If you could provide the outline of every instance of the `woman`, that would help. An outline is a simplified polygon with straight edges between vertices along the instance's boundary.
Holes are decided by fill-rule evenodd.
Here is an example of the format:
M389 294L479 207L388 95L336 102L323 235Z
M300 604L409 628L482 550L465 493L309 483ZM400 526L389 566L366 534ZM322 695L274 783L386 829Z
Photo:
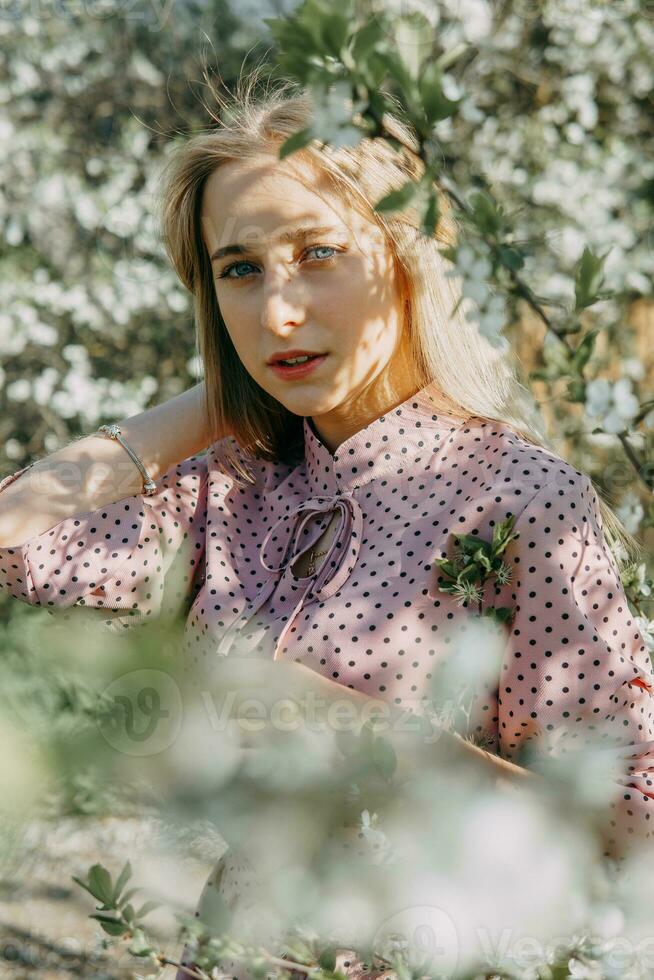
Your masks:
M422 171L419 159L373 140L335 149L313 144L280 162L278 145L311 122L311 100L282 86L256 101L253 76L238 88L227 122L186 142L172 159L164 197L163 228L171 260L194 299L206 384L121 423L123 435L156 484L153 495L142 492L140 475L119 444L93 434L10 476L0 486L0 582L14 597L47 607L81 605L101 610L111 628L122 628L176 604L188 604L184 654L201 671L219 656L237 653L287 662L307 671L324 690L349 691L356 701L382 698L399 707L418 705L455 628L471 616L470 604L442 591L437 559L450 554L452 533L491 537L496 525L514 514L516 536L504 554L510 574L485 598L498 607L514 607L499 677L476 707L467 734L485 738L489 753L463 742L457 747L499 774L519 772L515 760L554 730L579 735L600 728L624 746L624 773L615 802L606 853L618 852L626 840L649 838L652 760L651 663L628 607L604 526L626 545L630 540L585 475L545 446L506 354L492 347L466 318L439 246L455 242L455 229L444 198L434 239L419 235L419 215L410 208L386 217L373 212L374 202ZM206 883L235 903L248 868L228 854ZM388 128L409 148L413 137L397 119L387 117ZM361 964L341 958L341 968L356 974Z

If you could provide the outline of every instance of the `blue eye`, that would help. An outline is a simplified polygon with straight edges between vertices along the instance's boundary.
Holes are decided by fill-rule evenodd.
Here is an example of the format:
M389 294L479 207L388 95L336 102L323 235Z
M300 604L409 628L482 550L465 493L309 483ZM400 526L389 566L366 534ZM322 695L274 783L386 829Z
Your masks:
M243 260L233 263L227 266L217 278L245 279L247 275L230 275L231 270L244 266L252 266L252 263ZM334 254L326 256L318 261L326 262L333 258L337 251L334 247L325 245L315 245L307 249L305 253L318 250L326 250Z
M252 264L244 261L240 261L240 262L229 264L217 278L244 278L244 276L237 275L233 276L229 275L232 269L239 268L237 267L250 265Z

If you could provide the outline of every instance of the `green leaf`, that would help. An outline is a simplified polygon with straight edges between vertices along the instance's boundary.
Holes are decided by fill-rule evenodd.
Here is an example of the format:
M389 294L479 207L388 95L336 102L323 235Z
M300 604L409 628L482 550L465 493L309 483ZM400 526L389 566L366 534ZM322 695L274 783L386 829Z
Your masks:
M511 271L519 271L524 265L524 256L520 250L513 246L500 245L498 249L498 254L502 265Z
M322 22L322 36L326 47L330 54L337 58L340 57L349 33L349 23L346 17L338 13L333 13Z
M379 90L382 83L389 71L388 65L382 53L375 49L363 64L360 70L368 88L367 96L372 108L380 115L385 111L385 102L383 94Z
M281 144L279 151L279 159L282 160L294 152L303 148L314 138L313 128L311 126L295 133Z
M476 563L472 562L464 567L460 572L458 577L460 582L475 582L481 578L480 570Z
M435 563L437 564L444 573L454 579L458 578L459 571L459 567L450 560L448 559L436 559Z
M421 230L423 234L433 236L439 219L440 213L438 198L435 190L431 189L428 195L427 206L421 220Z
M393 41L402 63L413 80L417 80L421 73L422 52L427 52L434 42L434 29L425 16L417 10L395 20L393 27Z
M147 901L136 913L136 918L140 919L148 915L152 911L160 907L160 903L152 901Z
M417 84L408 67L397 51L389 48L375 52L374 57L380 60L384 65L385 73L390 76L394 83L401 91L408 110L419 102L419 96Z
M490 557L491 553L491 546L477 535L471 534L462 534L456 536L460 549L467 555L475 555L477 551L481 549L484 553Z
M121 893L132 874L131 863L127 861L120 873L115 885L113 893L113 903L116 905L119 901Z
M89 887L87 883L86 883L76 876L72 875L71 878L86 891L94 897L97 897L93 893Z
M487 607L484 612L484 614L502 623L510 623L515 615L515 609L507 607Z
M498 237L503 229L504 223L504 212L500 205L485 191L474 191L469 198L469 203L472 209L472 220L481 233L493 237Z
M457 590L457 583L447 583L444 585L439 585L438 587L439 591L449 594L454 594Z
M390 212L401 209L410 203L417 191L418 184L410 179L403 187L392 191L376 203L374 210L378 212Z
M586 386L583 380L573 379L567 384L566 396L568 401L576 403L584 403L586 399Z
M278 18L264 18L263 20L269 28L272 36L282 54L279 59L281 67L286 70L294 58L298 60L299 77L303 77L302 67L306 67L313 56L318 55L322 47L322 39L316 34L315 25L304 26L297 18L280 17Z
M121 896L121 902L124 903L130 901L135 894L142 889L135 887L130 889Z
M112 917L104 916L100 913L89 915L89 917L98 920L102 928L107 934L115 937L123 935L127 930L125 924L118 920Z
M382 26L378 18L372 18L361 28L356 33L351 40L351 55L355 62L357 62L365 60L377 44L384 39L384 34Z
M482 565L487 571L491 571L491 563L487 555L481 547L475 552L474 557L475 561Z
M321 969L331 972L335 970L336 964L336 952L334 948L328 948L323 950L318 958L318 963Z
M452 101L443 93L442 84L442 76L440 70L435 62L429 62L422 71L418 86L420 96L427 121L430 126L437 122L450 117L456 112L461 100Z
M574 352L572 359L572 365L580 374L592 355L599 330L600 329L596 328L591 330L584 336Z
M513 533L513 528L518 515L512 515L496 525L493 532L492 545L492 549L494 556L500 555L505 549L510 541L519 536Z
M603 255L596 254L586 246L576 268L575 291L575 311L587 308L598 300L598 294L602 286L604 277L603 266L609 250Z
M311 36L315 43L315 50L321 53L327 39L325 32L325 22L329 18L331 11L321 0L306 0L295 10L294 15L288 18L288 26L292 29L299 25Z
M549 371L545 369L538 369L533 371L528 374L528 380L531 381L536 380L547 381L551 380Z
M111 877L109 871L99 864L94 864L90 870L89 874L87 890L96 898L101 902L109 907L113 907L113 890Z

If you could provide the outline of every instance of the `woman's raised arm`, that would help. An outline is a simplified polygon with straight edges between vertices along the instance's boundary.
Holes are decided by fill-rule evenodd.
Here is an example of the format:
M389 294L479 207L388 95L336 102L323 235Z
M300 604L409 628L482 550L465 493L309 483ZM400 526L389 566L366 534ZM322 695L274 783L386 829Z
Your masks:
M120 443L105 436L92 433L50 454L27 467L0 492L0 547L17 547L67 518L90 512L116 501L142 492L143 482L140 472ZM172 466L204 449L220 435L211 437L204 406L205 386L203 382L179 395L119 423L124 439L142 461L148 474L155 481Z

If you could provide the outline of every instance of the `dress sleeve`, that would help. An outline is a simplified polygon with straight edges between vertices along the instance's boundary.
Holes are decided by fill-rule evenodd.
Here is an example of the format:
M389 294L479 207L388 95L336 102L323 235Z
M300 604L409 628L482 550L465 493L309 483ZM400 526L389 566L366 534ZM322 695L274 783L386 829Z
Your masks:
M513 530L521 536L506 549L505 560L513 574L506 596L516 610L503 660L498 693L499 755L516 762L525 748L556 755L589 742L609 747L616 765L615 774L618 784L611 806L607 838L608 854L620 856L625 845L654 836L654 676L649 651L629 609L616 562L606 542L597 497L589 478L572 469L573 477L564 488L552 481L536 493L519 517Z
M173 466L158 479L156 492L149 496L141 494L126 497L96 510L68 518L18 546L0 548L0 587L16 599L48 609L81 606L114 611L106 621L113 630L131 626L177 603L181 605L191 592L204 565L206 502L208 469L205 455L194 455ZM0 492L29 468L25 467L0 481Z

